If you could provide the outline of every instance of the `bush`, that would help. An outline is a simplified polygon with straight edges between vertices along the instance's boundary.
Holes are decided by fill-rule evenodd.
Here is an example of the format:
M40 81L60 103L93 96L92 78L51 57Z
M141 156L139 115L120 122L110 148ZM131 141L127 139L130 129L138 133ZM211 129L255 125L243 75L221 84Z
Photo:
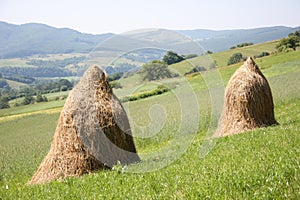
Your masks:
M118 89L123 87L122 86L120 83L121 82L114 81L110 82L109 83L111 87L112 88Z
M35 101L34 97L27 94L26 94L21 104L24 105L26 105L34 103Z
M262 52L261 54L253 56L255 57L253 58L260 58L265 56L269 56L271 54L267 52Z
M184 74L185 75L194 73L204 71L206 71L206 68L202 66L197 66L195 67L189 71Z
M243 60L243 55L240 53L236 53L232 55L229 59L227 65L231 65L239 62Z
M287 38L284 38L280 40L278 44L277 44L275 48L279 51L277 52L283 52L287 51L291 49L295 51L296 51L296 48L300 46L300 37L298 37L298 36L294 34L290 34Z
M124 72L117 72L113 74L108 76L108 81L111 82L109 81L119 80L121 77L122 79L122 77L124 74Z
M250 46L254 44L251 42L247 43L247 42L239 44L236 46L239 48L247 46Z
M4 87L8 86L8 84L6 80L0 78L0 88L4 88Z
M60 91L67 91L68 89L69 88L65 85L63 85L60 87Z
M189 59L194 58L199 56L196 54L189 54L187 55L183 55L181 56L185 59Z
M177 53L170 51L168 51L166 55L163 57L163 61L167 64L169 65L177 63L183 61L184 59L183 57L178 55Z
M247 42L249 43L245 42L245 43L237 44L239 45L230 47L230 49L241 48L246 46L250 46L254 44L251 42Z
M169 78L173 77L173 76L172 72L168 69L167 63L157 60L152 61L152 62L144 64L142 68L140 69L138 73L142 75L142 79L145 80L151 81L153 80L157 80L165 78Z
M38 94L36 98L36 102L39 102L37 103L42 102L47 102L48 100L46 96L42 96L41 94Z
M1 97L0 100L0 109L10 108L9 103L9 98L7 97Z
M140 93L127 96L124 97L120 99L121 102L134 101L145 98L152 96L159 95L164 93L170 91L170 89L163 85L159 85L155 90L148 91Z

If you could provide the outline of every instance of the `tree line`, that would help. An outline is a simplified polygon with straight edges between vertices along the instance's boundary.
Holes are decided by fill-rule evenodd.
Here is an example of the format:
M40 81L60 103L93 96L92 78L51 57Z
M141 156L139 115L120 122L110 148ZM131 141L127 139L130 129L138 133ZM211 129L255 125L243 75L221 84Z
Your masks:
M11 100L23 97L23 99L21 103L15 104L15 106L33 104L31 103L36 103L48 101L48 100L45 95L45 94L57 92L62 91L67 91L72 89L74 84L75 83L73 83L66 79L59 79L61 80L45 82L37 83L34 85L29 86L18 89L18 90L10 88L8 84L6 87L0 88L0 109L6 108L10 108L9 101ZM1 80L0 78L0 82L1 84Z

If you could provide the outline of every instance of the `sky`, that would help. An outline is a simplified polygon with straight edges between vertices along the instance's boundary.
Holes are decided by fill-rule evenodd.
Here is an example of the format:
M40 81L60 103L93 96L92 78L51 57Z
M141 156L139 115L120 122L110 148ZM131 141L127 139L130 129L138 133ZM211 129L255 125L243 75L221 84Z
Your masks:
M3 21L14 24L35 23L41 23L60 28L70 28L85 33L99 34L104 33L122 33L139 29L152 28L160 28L176 30L207 29L218 30L241 29L265 27L281 25L293 27L300 26L300 19L299 15L300 5L300 0L208 0L206 1L200 0L100 0L0 0L0 21Z

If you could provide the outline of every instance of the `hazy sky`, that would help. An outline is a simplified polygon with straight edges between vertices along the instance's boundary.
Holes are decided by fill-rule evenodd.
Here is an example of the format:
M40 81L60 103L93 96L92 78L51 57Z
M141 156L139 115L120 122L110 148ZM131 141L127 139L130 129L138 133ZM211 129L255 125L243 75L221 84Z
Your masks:
M299 15L300 5L300 0L206 0L208 1L197 0L95 0L0 0L0 21L16 24L20 24L32 22L43 23L60 28L64 27L71 28L86 33L108 33L106 32L120 33L137 29L148 28L185 29L200 29L200 28L217 30L224 29L251 28L280 25L291 26L300 26L300 19Z

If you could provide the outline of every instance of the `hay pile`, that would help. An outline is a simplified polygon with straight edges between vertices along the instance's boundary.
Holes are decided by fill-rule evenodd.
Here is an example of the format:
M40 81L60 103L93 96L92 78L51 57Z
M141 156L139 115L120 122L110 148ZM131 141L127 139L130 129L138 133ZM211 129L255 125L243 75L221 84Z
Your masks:
M245 62L232 76L226 88L223 112L219 121L218 129L215 134L217 136L223 136L240 133L248 130L252 130L256 128L279 124L274 117L274 107L272 95L270 87L266 79L256 64L250 56Z
M68 176L79 176L99 169L110 168L119 161L123 164L128 164L140 161L135 149L128 119L123 107L113 93L111 88L107 82L105 74L96 66L91 66L85 73L81 80L70 93L61 112L52 144L49 152L28 184L45 183L57 179L62 179Z

